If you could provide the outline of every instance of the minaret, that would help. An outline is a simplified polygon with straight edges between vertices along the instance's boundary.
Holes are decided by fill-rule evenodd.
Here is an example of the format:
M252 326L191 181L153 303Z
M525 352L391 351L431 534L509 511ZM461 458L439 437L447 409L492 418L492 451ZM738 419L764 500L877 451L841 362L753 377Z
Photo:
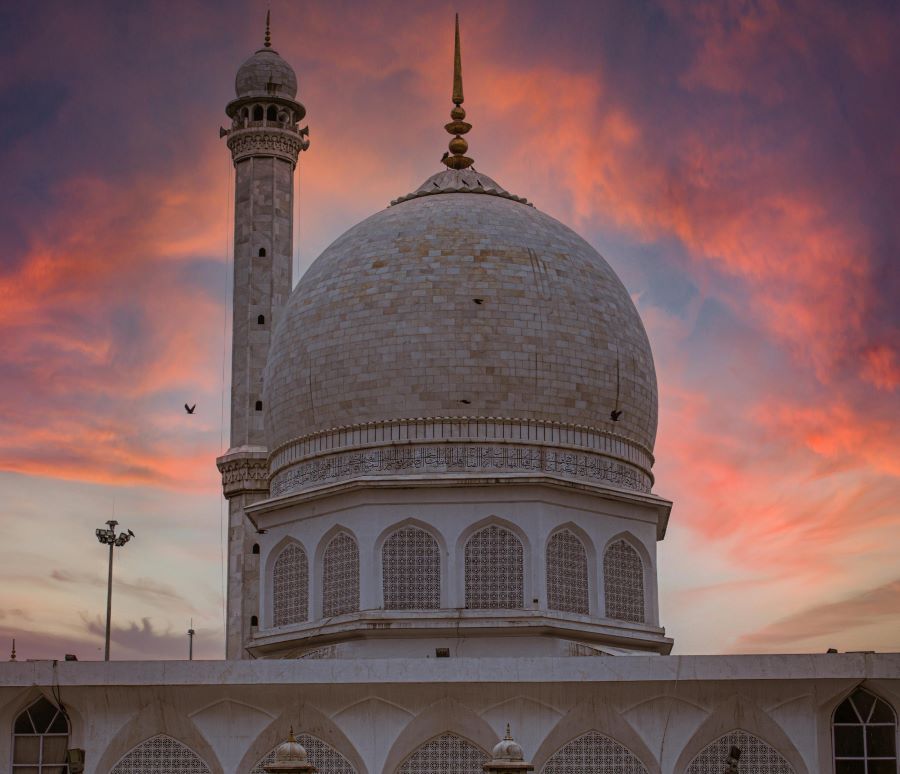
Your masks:
M263 427L262 381L271 335L292 288L294 172L300 152L309 148L308 129L298 127L307 112L297 98L297 80L294 71L271 46L270 17L267 13L264 45L239 67L235 82L236 98L227 104L226 113L232 120L232 128L219 130L232 154L235 171L233 326L230 449L217 460L229 509L228 612L226 630L226 657L232 659L244 657L243 642L247 641L254 616L258 616L258 556L253 553L255 531L245 515L245 508L268 495L267 458Z

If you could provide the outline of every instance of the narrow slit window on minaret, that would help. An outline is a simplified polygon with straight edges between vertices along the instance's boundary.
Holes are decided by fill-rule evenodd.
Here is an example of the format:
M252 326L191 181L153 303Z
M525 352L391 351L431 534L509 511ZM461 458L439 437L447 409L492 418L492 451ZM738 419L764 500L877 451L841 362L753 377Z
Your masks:
M254 543L252 547L252 554L256 555L260 554L260 547L258 543Z
M258 627L258 616L253 615L255 616L251 616L250 623L251 627Z
M255 404L255 410L258 411L262 411L262 409L263 405L261 400L257 400Z
M259 248L258 255L258 257L266 257L266 252L265 248Z
M258 316L257 321L258 325L265 325L265 316L261 314L259 315Z
M267 120L272 122L277 121L277 109L274 105L268 107L267 114Z

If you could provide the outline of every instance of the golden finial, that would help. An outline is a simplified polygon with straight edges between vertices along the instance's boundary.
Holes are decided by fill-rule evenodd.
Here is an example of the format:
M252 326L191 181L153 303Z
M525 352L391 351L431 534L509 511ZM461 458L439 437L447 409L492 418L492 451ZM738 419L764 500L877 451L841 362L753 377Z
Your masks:
M505 740L512 740L510 724L507 721L506 728Z
M15 639L12 639L12 648L10 657L10 661L16 661L16 654Z
M266 25L264 43L264 47L268 48L271 47L270 22L270 10L267 10L266 21Z
M468 143L461 135L468 133L472 128L471 124L464 121L466 113L462 105L464 99L461 66L459 23L458 13L456 14L455 25L455 36L454 69L452 99L454 106L450 112L451 122L445 125L446 131L454 136L449 143L450 154L446 154L442 161L450 169L462 170L474 164L474 160L464 155L468 149Z
M291 743L296 743L296 739L294 733L292 723L289 728L289 733L288 742Z

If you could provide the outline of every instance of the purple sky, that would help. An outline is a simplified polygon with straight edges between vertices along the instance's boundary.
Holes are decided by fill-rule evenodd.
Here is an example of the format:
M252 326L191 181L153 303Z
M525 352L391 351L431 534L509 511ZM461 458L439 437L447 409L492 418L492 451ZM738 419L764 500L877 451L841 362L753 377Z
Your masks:
M461 2L451 3L272 2L273 44L297 70L313 141L299 168L297 267L300 273L337 235L437 171L449 102L453 12L461 14L470 147L481 171L575 229L603 253L634 295L654 349L661 393L655 492L675 501L668 536L660 546L661 616L680 653L822 651L826 648L900 650L900 267L900 90L900 11L895 3L761 2ZM0 352L0 638L17 638L19 657L101 657L106 558L92 531L113 515L138 534L117 560L114 655L120 658L184 658L188 623L193 617L201 657L222 656L222 500L213 458L225 447L222 409L232 172L230 156L217 134L239 64L260 45L265 4L237 3L46 3L0 9L0 154L4 183L0 190L0 291L3 346ZM183 402L198 403L197 415L185 417Z

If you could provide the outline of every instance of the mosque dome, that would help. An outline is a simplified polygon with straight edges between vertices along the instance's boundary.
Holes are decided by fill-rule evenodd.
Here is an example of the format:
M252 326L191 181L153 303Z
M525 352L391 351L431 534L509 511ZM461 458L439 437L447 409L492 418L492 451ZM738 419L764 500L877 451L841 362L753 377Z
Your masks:
M294 99L298 89L296 75L292 67L272 48L265 47L258 50L240 66L235 79L235 90L237 98L278 96Z
M294 289L272 340L265 377L266 437L274 474L297 460L337 446L365 446L372 437L368 430L349 431L388 422L406 427L390 438L436 437L438 420L470 418L466 432L470 438L496 438L501 434L541 433L565 447L587 447L629 464L648 483L657 421L657 386L649 341L630 295L607 262L575 232L473 169L441 171L413 192L350 229L323 252ZM345 441L320 440L341 431ZM631 487L650 491L649 483Z

